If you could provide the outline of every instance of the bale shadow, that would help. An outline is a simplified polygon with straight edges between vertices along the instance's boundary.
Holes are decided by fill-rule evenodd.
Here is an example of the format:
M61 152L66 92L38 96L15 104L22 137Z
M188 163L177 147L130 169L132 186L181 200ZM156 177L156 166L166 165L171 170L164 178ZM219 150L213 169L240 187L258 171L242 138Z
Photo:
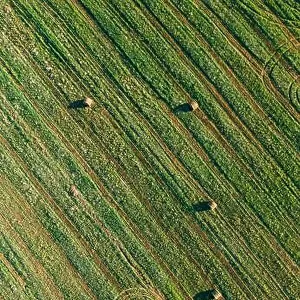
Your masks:
M200 202L192 205L194 211L198 212L210 210L210 207L209 202Z
M183 103L185 104L181 104L176 107L175 107L174 111L175 115L177 113L184 113L192 111L192 110L189 104L187 103Z
M86 108L86 106L84 102L84 100L80 99L82 100L77 100L70 103L68 107L68 108L73 109L81 109Z
M207 290L209 291L205 291L197 293L193 298L193 300L207 300L212 299L212 294L213 290Z

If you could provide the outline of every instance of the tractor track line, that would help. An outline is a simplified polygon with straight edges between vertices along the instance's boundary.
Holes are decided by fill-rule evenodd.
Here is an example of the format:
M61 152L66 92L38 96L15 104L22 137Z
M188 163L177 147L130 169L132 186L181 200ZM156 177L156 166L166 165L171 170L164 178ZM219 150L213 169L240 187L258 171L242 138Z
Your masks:
M224 63L210 46L206 40L198 34L197 35L199 43L204 44L207 50L206 52L213 56L218 65L227 73L230 79L235 83L234 87L239 87L239 92L241 89L243 95L245 99L250 99L255 112L257 112L257 115L260 115L262 119L268 119L268 117L263 109L257 104L255 100L250 93L236 77L233 71ZM173 6L172 8L174 13L177 13L178 18L180 18L183 23L187 25L191 32L194 32L193 27L190 23L181 13L177 8ZM249 130L245 124L241 121L245 128L243 131L244 132L250 131L250 135L247 135L248 139L250 139L249 136L254 143L260 143L252 134L250 128ZM278 129L276 125L270 127L276 132L293 147L290 143L285 136L282 136L282 132ZM218 97L222 100L222 95ZM272 122L269 122L269 125L272 125ZM295 116L295 120L297 120L297 116ZM181 49L180 46L177 47ZM206 80L210 82L209 79ZM273 156L269 153L271 157Z
M220 24L220 20L209 20L223 35L227 40L232 47L234 49L247 59L247 63L252 64L250 66L257 75L261 75L264 69L264 67L259 64L248 52L245 48L242 47L239 43L234 37L234 36L230 34L223 24ZM215 16L215 18L219 18L214 15L212 11L209 11L210 8L207 7L206 4L197 0L198 6L202 10L211 16ZM177 8L177 10L181 12L182 15L184 15L194 32L201 33L196 27L193 21L189 20L181 10ZM298 117L293 106L288 108L292 117L297 121ZM274 122L271 125L274 130L281 135L283 134ZM226 66L235 77L238 76L232 69L231 71L229 66ZM284 101L281 101L281 103L286 109L287 102L284 98ZM257 104L260 108L261 112L262 110L264 114L267 114L261 105ZM206 41L205 37L202 38ZM224 62L220 62L224 65ZM236 80L240 80L237 77Z
M181 88L181 86L178 86L178 88L181 88L181 90L184 90ZM230 108L228 108L228 112L230 112ZM226 110L226 108L224 108L224 105L223 108ZM271 157L274 159L271 154ZM152 89L154 88L152 87ZM176 83L177 84L177 83ZM218 92L217 92L218 93ZM187 96L188 97L188 96ZM216 96L217 97L217 96ZM218 98L217 98L218 99ZM258 142L258 141L257 142ZM278 166L278 165L277 165Z
M89 176L96 184L99 189L103 192L104 190L105 189L102 183L100 184L100 182L97 178L97 175L95 174L91 175L91 173L90 173L92 169L88 165L82 158L78 159L79 155L81 157L77 151L77 150L74 149L72 145L71 147L69 143L68 141L67 143L65 138L63 138L63 142L70 152L74 154L77 153L77 155L75 155L78 162L81 163L82 166L84 170ZM92 251L94 259L99 265L99 259L95 259L95 256L93 252ZM174 279L174 277L175 275L168 274ZM47 126L49 127L53 130L53 128L51 128L55 125L51 125L52 126ZM22 90L24 93L24 88L21 87L20 90ZM177 281L178 286L181 286L181 284ZM74 227L76 230L76 227L71 223L73 222L69 221ZM104 196L105 194L107 199L107 194L105 191ZM57 136L61 136L61 135L57 133ZM116 211L120 212L120 208ZM49 125L47 122L43 122L48 125ZM112 197L110 196L113 202L114 201ZM125 218L128 222L128 217ZM143 236L144 243L143 244L145 243L145 240ZM166 268L168 268L165 264L161 264L166 266ZM185 289L182 289L182 293L184 290ZM100 185L103 187L101 189ZM136 232L135 230L135 236L136 234L137 230ZM149 249L149 247L145 247L148 249ZM54 132L57 132L56 129ZM124 214L123 213L123 217L124 219ZM72 150L70 150L70 146ZM69 148L68 146L66 145L69 145ZM95 172L93 171L92 171L93 173Z
M251 56L249 53L250 50L245 49L240 43L237 38L232 35L227 28L226 25L224 25L220 19L212 10L213 9L208 6L208 4L200 2L201 1L197 0L198 6L203 5L207 8L201 7L204 11L210 11L210 15L214 16L215 21L212 21L220 31L221 32L225 35L230 42L230 43L234 43L234 48L238 48L238 51L243 54L243 56L247 58L248 60L256 70L256 73L260 74L263 70L262 66L256 62L254 58L251 58ZM271 52L274 52L275 50L274 46L269 43L257 30L253 31L263 40L265 44ZM282 101L280 101L280 102L285 108L287 104L291 105L281 96ZM288 108L290 111L294 111L296 109L292 106ZM272 93L273 92L275 96L277 92L272 89ZM297 119L297 113L295 112L292 114L296 115L296 121ZM198 32L200 31L196 29ZM218 25L216 23L217 21ZM275 99L277 99L276 96Z
M278 47L274 53L271 56L268 61L266 61L264 68L261 73L261 77L263 82L265 86L273 92L276 97L282 104L286 106L286 99L284 95L279 91L273 83L270 77L271 76L273 71L280 61L288 51L299 48L300 43L299 41L296 45L290 46L284 50L279 52L280 48L284 47L285 46L292 41L287 41L287 42ZM274 57L277 59L270 67L270 69L268 72L268 67L269 65L272 61ZM298 115L297 109L293 106L293 105L289 100L289 104L293 107L297 114ZM298 74L297 76L292 76L296 81L297 79Z
M19 247L22 249L23 253L27 253L29 257L31 262L34 262L36 272L39 276L43 278L43 276L46 283L47 283L50 291L55 295L60 297L56 299L63 299L63 295L51 276L50 276L48 272L45 268L35 256L28 247L21 236L18 234L12 226L10 222L5 219L1 212L0 213L0 217L1 223L2 225L6 224L7 225L5 227L9 230L11 235L15 241L17 241ZM0 139L1 141L1 136Z
M23 160L19 155L4 138L0 135L0 141L6 148L9 152L13 154L14 159L18 162L23 171L27 176L33 184L36 189L51 205L50 207L53 209L56 214L76 237L77 237L78 241L83 247L89 253L91 257L93 257L99 268L105 275L106 273L107 278L111 279L111 277L103 264L100 260L94 253L90 246L82 236L75 226L73 224L66 216L60 207L48 193L31 172ZM76 277L80 278L82 287L85 292L92 298L96 299L96 297L87 285L85 281L78 272L74 268L74 274L76 274ZM70 264L73 268L75 267Z
M235 156L236 158L236 156L240 157L240 155L233 153L236 152L226 139L218 130L213 122L206 118L201 118L200 115L204 115L203 114L202 112L198 112L197 115L199 115L199 120L203 122L204 120L207 122L205 122L207 126L211 131L219 140L225 149L227 148L228 152ZM249 135L244 130L245 134L245 137L250 141L252 140L254 144L256 144L258 148L258 150L263 151L263 148L248 129L244 126L244 124L235 118L236 122L232 121L237 127L238 125L236 124L241 124L240 129L242 125L243 126L247 129L244 129L249 131ZM247 170L249 174L251 171L254 175L253 171L248 168L245 163L244 163L242 158L240 158L241 162ZM187 98L188 96L190 101L192 100L188 94L186 96ZM272 162L274 165L275 161L274 159L271 155L271 159L274 160L274 163ZM220 96L215 96L221 98L222 98L222 96L218 95ZM295 194L295 193L292 189L291 192ZM224 108L223 106L224 110L226 110L225 106ZM289 188L289 186L287 183L287 187ZM250 176L253 178L252 174ZM177 52L180 51L179 49ZM277 163L276 166L278 166Z
M266 113L262 107L257 103L253 97L251 92L247 90L237 77L234 72L227 64L222 61L215 51L209 44L203 36L197 31L189 20L181 13L179 9L168 1L163 2L169 6L177 16L187 27L192 32L196 34L198 40L201 45L205 45L206 52L213 57L217 64L224 73L228 75L228 78L233 82L235 87L240 91L241 91L245 98L251 100L252 106L259 116L260 114L263 119L268 117ZM287 108L291 116L297 121L297 115L295 111L290 107L286 107L286 102L284 107ZM271 123L271 128L275 131L280 135L282 135L282 133L276 125L275 123Z

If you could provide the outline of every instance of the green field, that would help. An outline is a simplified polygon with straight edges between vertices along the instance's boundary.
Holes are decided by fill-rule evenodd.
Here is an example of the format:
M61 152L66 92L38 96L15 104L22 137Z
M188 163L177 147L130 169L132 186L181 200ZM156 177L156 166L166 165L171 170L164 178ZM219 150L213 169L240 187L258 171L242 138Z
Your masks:
M39 299L132 299L207 299L210 290L218 289L226 300L300 299L300 155L300 5L298 0L50 0L0 0L0 300ZM214 201L219 206L214 211L197 209L205 201ZM80 108L80 101L88 96L96 102L92 108ZM187 108L191 100L199 103L199 109L189 112ZM75 196L70 193L70 185L75 185L80 194Z

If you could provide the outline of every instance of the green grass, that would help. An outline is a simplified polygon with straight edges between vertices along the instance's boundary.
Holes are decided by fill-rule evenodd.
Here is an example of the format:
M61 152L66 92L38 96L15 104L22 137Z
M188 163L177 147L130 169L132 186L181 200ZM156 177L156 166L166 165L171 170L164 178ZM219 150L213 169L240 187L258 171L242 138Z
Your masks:
M44 2L13 1L11 13L2 9L6 3L1 1L0 24L3 28L0 52L0 179L1 194L0 251L5 257L0 263L0 297L7 299L58 299L113 299L125 289L142 287L158 291L167 299L190 299L198 293L217 287L227 299L297 299L299 292L298 266L299 262L299 178L297 100L289 95L289 86L299 68L299 57L295 51L286 52L272 68L272 56L287 35L296 36L297 30L276 22L283 17L296 20L292 8L283 2L266 4L277 16L270 17L257 3L213 1L150 1L146 0L106 1L54 1ZM94 108L86 110L69 108L69 104L90 95L97 103ZM211 199L218 203L217 212L195 212L193 204ZM193 113L179 111L177 107L193 99L199 103L200 110ZM76 198L69 195L70 184L75 184L81 194ZM270 59L266 74L270 80L265 85L260 76Z

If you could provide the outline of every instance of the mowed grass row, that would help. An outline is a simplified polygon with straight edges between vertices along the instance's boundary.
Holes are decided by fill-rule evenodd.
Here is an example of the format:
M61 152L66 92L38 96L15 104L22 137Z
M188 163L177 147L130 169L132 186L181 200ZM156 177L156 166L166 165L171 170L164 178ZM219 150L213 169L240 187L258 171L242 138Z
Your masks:
M224 75L218 70L214 64L214 59L211 57L203 58L206 54L194 41L197 37L184 28L186 27L180 25L180 22L176 20L167 7L156 5L152 7L150 2L146 5L150 5L150 9L153 8L156 15L164 25L171 33L182 47L186 54L192 58L195 65L196 65L205 73L208 78L218 89L218 90L245 124L253 131L258 133L259 129L263 130L265 125L255 117L254 110L249 104L244 102L242 106L242 99L235 90L231 88L232 84L227 80L226 82ZM169 63L169 71L175 74L175 78L177 78L184 87L187 86L187 91L192 95L193 89L190 87L198 87L195 83L195 79L191 77L183 79L186 71L179 75L178 65L176 68ZM294 141L296 132L297 124L294 120L292 123L288 122L291 127L295 129L292 140ZM249 111L251 119L251 123L245 117L245 111ZM253 127L254 120L257 120L257 125L260 129L256 128ZM266 143L262 142L268 152L270 150ZM263 135L261 131L259 137L260 142ZM237 104L233 102L235 99L239 101ZM160 57L165 57L161 54L165 51L161 51ZM180 30L175 31L175 28L180 28ZM153 47L153 49L159 49L159 47ZM281 147L286 147L283 143ZM260 115L258 119L262 119ZM263 133L267 134L267 131Z
M128 279L128 283L125 278L134 275L127 264L127 271L122 264L122 257L120 257L120 251L117 250L114 244L110 246L114 248L111 252L108 248L112 241L105 240L107 237L101 237L99 225L92 223L90 215L86 216L87 212L79 203L76 205L67 200L66 193L71 183L70 178L60 178L59 175L62 176L62 170L57 169L53 172L54 166L53 164L51 168L53 173L46 169L46 161L43 162L38 159L38 154L31 159L29 159L29 155L34 155L34 149L27 148L25 160L32 170L33 168L33 173L46 188L63 209L68 217L76 226L89 242L94 251L99 252L98 255L106 260L105 263L110 266L111 270L124 287L131 287L134 283ZM142 255L137 248L136 242L125 239L127 235L124 228L123 231L119 233L122 238L122 241L128 243L132 248L130 249L134 255L139 255L139 259L144 259L149 260L146 255ZM110 226L115 226L114 230L121 230L120 228L116 227L118 224L116 219L113 219L111 214L106 216L110 223ZM22 139L17 142L16 137L13 141L14 147L21 147ZM64 243L64 239L67 239L68 235L64 233L63 237L58 236L60 243ZM72 167L75 169L69 171L69 174L74 173L71 175L75 176L74 172L77 172L78 167L70 165L69 168ZM53 182L49 181L49 177L53 180L54 176L59 182L63 183L63 186L59 186L58 182ZM84 176L78 176L78 180L83 181L81 185L87 184L84 180ZM71 261L76 264L76 256L68 256ZM41 168L44 166L43 172L38 172L35 167L37 165ZM161 280L159 274L155 273L153 277L157 280ZM97 285L104 286L99 283L93 287L96 290L97 294L102 294L97 289ZM79 265L76 266L80 272L87 272ZM153 270L154 262L153 262L148 266L151 266L150 273L155 271ZM65 251L70 250L65 248L67 246L71 247L73 245L63 244ZM47 136L47 145L51 145L49 136ZM60 228L56 226L55 232L61 232ZM89 284L92 284L93 280L87 277ZM106 171L112 174L110 176L114 176L111 169ZM13 138L12 130L9 137ZM80 182L76 182L78 186L81 187ZM30 132L27 132L26 136L30 136ZM34 122L32 114L30 119ZM41 216L42 221L46 216ZM39 143L41 144L45 143L45 140ZM35 138L34 141L36 142L39 140ZM47 161L51 161L49 156ZM116 179L112 177L108 180ZM64 166L66 170L69 167ZM89 189L89 195L92 193ZM36 126L39 124L35 121ZM56 223L53 221L52 226ZM42 156L46 156L45 152ZM59 153L55 155L63 155ZM49 186L54 185L54 188ZM122 196L119 191L119 196ZM114 259L115 255L118 258ZM102 214L104 210L102 207ZM49 230L52 228L46 228ZM108 253L112 253L109 256ZM19 149L20 154L21 149ZM99 203L97 204L101 207ZM135 279L139 281L136 277ZM96 199L94 201L95 204Z
M134 15L134 10L131 8L127 7L126 12L132 12ZM154 43L157 45L157 44L162 45L163 41L162 40L158 40ZM139 28L144 28L147 26L144 24L139 24L142 26ZM242 149L243 150L239 152L242 153L243 156L245 152L243 147ZM139 21L135 21L133 20L135 19L131 18L132 24L133 22L137 22ZM275 183L273 181L269 183L272 185ZM156 49L160 47L158 47L153 47L153 49ZM118 7L122 7L120 3L118 6ZM282 189L281 188L277 189L282 191ZM178 65L176 65L177 70L178 69ZM268 178L269 178L269 176L269 175L265 177ZM161 51L162 51L161 53L163 52L163 48ZM172 61L171 57L170 60L171 61ZM153 38L153 35L152 36ZM256 153L257 155L257 152Z
M264 83L268 89L278 97L283 97L275 91L277 89L282 93L285 98L283 101L288 105L289 101L299 112L299 104L289 94L289 83L291 83L291 76L295 77L295 72L299 71L299 64L297 61L297 56L298 50L296 46L300 32L290 32L290 28L283 30L281 26L277 23L272 22L272 18L262 19L263 13L257 13L256 10L249 9L253 4L246 6L241 3L234 3L234 10L223 3L216 1L212 2L205 3L213 13L217 15L219 20L223 23L245 48L264 65L267 77L273 75L275 83L275 90L272 85ZM255 22L263 19L264 25L261 27L264 28L266 22L268 27L275 26L276 34L272 34L272 39L276 40L271 43L258 27L255 31ZM275 60L276 67L280 69L280 72L272 72L267 65L275 54L280 54L284 48L290 49L280 56L280 60ZM268 109L270 111L274 110L271 105ZM291 75L290 67L294 69ZM269 30L264 33L269 35ZM257 43L260 39L263 43ZM293 110L290 106L289 111ZM286 34L285 31L289 32ZM254 22L252 17L254 17Z
M292 121L288 114L287 119L282 117L282 110L286 116L285 108L278 104L274 96L267 92L264 84L261 79L261 74L264 70L265 62L272 56L273 52L269 52L263 43L259 45L255 45L255 49L258 53L260 57L256 58L240 45L240 41L237 41L233 35L222 26L221 19L216 18L216 15L203 3L199 1L194 2L188 1L172 1L175 5L189 21L190 25L194 27L206 40L227 65L231 68L234 73L254 96L256 101L261 104L264 109L268 114L268 117L273 119L279 128L289 136L291 140L295 140L294 136L289 130L288 124ZM291 76L281 65L276 62L276 69L281 69L276 77L278 81L280 80L281 85L286 84L282 88L282 92L286 94L287 101L290 101L288 94L288 85L292 80ZM258 37L254 37L248 30L248 40L258 41Z
M1 198L2 209L1 212L1 222L2 226L1 231L7 236L3 236L1 253L5 256L5 260L9 263L14 271L10 270L13 274L18 274L20 288L26 296L33 294L35 298L53 299L54 297L59 298L63 295L55 284L53 280L56 276L55 272L50 272L48 267L48 274L46 270L42 265L43 261L53 260L61 264L63 276L69 277L73 277L72 272L61 254L55 247L55 244L51 240L39 222L31 207L28 212L28 205L17 192L12 184L7 180L3 181L3 177L1 183L3 187ZM80 295L75 292L81 290L76 288L74 295ZM33 252L41 257L34 257ZM75 285L79 282L75 280ZM70 282L72 286L72 278Z
M189 281L191 282L193 281L189 278L188 278L186 273L184 273L185 277L191 280ZM170 251L170 248L167 250ZM177 261L174 262L179 263ZM102 158L101 162L103 160ZM132 207L131 210L133 210ZM140 222L142 221L140 220L139 220ZM202 246L204 247L203 244ZM49 143L49 142L48 141L48 143ZM153 233L153 230L152 231ZM177 258L177 260L178 260L178 259ZM183 264L183 266L184 266L184 265ZM194 276L195 276L195 275L194 274ZM224 279L223 278L223 280L224 280Z
M29 272L24 267L23 263L18 256L16 249L12 248L6 236L10 230L4 230L5 226L4 226L2 215L0 217L1 221L0 238L0 247L1 251L0 270L1 278L0 287L1 285L0 294L2 300L5 297L9 299L16 299L13 297L17 297L20 299L24 299L24 282L19 274L22 273ZM27 290L27 297L30 297L30 299L33 299L34 294ZM36 282L34 277L34 269L32 269L32 275L31 273L32 278L31 282ZM11 258L7 260L6 256L9 257ZM3 199L3 195L1 195L1 200ZM40 290L43 290L42 284ZM7 195L4 196L7 197Z

